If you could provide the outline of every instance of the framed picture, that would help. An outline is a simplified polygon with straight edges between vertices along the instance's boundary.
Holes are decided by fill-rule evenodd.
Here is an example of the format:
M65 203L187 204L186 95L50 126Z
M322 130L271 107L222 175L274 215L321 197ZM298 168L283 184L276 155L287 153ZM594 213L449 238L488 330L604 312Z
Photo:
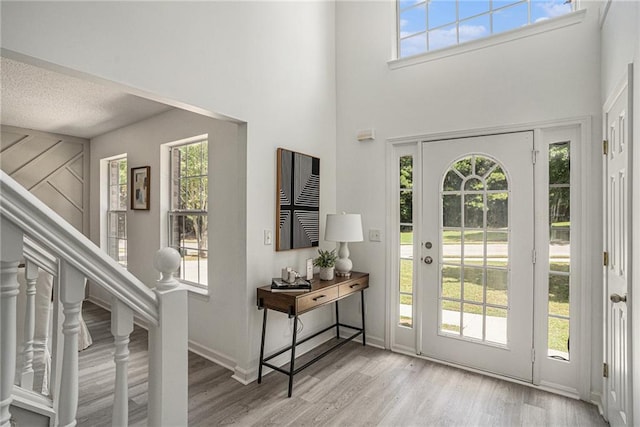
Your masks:
M282 251L301 248L316 247L319 243L319 205L320 159L314 157L280 148L277 149L277 189L276 212L276 251Z
M143 167L131 168L131 210L149 210L150 206L149 202L150 196L150 166L145 166Z

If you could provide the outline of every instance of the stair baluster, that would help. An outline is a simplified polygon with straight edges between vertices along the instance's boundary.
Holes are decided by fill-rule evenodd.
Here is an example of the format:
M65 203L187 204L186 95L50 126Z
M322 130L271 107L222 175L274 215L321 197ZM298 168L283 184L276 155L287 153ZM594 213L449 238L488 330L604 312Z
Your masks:
M24 323L24 338L22 358L22 370L19 383L21 387L29 390L33 389L34 372L33 368L34 348L35 320L36 315L35 310L36 284L38 276L38 267L32 262L26 259L25 263L26 299L26 303Z
M64 342L59 401L59 426L76 426L76 416L78 404L78 336L80 329L80 314L85 291L86 280L83 273L62 259L60 271L60 296L63 307L64 318L63 327Z
M9 408L12 401L12 394L15 375L16 355L16 310L18 290L17 273L19 262L22 258L23 242L23 232L8 221L0 220L0 341L2 345L0 349L1 362L0 367L0 427L9 427L11 423L11 416Z
M130 335L133 330L133 311L124 304L116 299L113 299L111 309L111 331L114 337L114 341L115 349L114 358L116 370L112 424L114 426L123 426L128 424L128 383L129 339Z

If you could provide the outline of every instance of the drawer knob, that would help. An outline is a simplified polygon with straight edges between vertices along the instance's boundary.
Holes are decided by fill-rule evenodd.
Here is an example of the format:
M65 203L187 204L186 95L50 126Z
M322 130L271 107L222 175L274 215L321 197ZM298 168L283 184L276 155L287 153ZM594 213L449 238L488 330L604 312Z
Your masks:
M312 299L313 301L317 301L321 299L326 297L326 295L321 295Z
M350 285L351 290L352 289L361 286L359 285L361 284L358 283Z

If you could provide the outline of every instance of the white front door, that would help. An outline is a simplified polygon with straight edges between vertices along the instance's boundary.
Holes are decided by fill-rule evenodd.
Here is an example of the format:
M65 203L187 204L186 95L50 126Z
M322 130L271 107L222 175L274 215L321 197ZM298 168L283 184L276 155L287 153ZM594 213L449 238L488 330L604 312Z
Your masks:
M421 258L422 322L421 353L426 356L526 381L532 381L534 209L533 132L512 133L422 143L423 181Z
M604 163L605 213L605 265L604 269L606 318L605 345L605 363L607 364L608 376L605 380L607 418L612 426L623 426L632 425L631 414L631 373L629 364L631 348L631 332L628 320L628 304L627 297L629 281L629 225L630 193L629 154L631 118L629 114L628 82L624 82L611 96L604 109L607 151Z

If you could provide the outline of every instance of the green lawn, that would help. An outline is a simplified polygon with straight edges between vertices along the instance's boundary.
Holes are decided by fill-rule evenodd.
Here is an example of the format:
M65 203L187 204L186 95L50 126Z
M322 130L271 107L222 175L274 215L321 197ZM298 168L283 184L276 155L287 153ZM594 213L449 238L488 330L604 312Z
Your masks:
M569 289L567 276L551 275L549 281L549 314L569 317ZM460 267L450 266L445 266L443 271L444 279L442 296L452 300L443 300L442 305L445 310L460 311L461 297ZM493 305L508 307L508 293L506 289L506 271L496 270L490 270L486 273L489 284L486 291L486 302ZM482 268L467 268L465 273L464 302L472 302L483 304ZM569 336L569 322L563 319L549 318L549 348L558 351L567 352L567 340ZM400 296L400 304L412 305L412 292L413 260L401 260L400 271L400 291L405 294ZM550 263L550 270L558 272L569 272L569 263L557 261ZM506 317L506 309L487 307L487 315L497 317ZM482 305L465 304L465 312L478 314L482 314ZM443 328L450 331L459 332L459 328L455 325L443 325ZM404 323L410 323L410 319L402 319Z

